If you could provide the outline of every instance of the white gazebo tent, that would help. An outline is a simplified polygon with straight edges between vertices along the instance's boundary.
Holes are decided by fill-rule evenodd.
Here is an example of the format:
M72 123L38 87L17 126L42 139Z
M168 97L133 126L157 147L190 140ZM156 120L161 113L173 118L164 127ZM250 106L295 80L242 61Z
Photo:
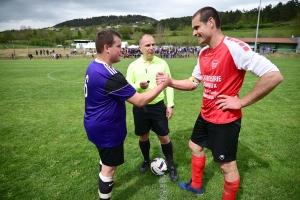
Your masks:
M86 49L95 49L96 48L95 43L96 42L91 42L87 43L84 47L84 55L86 53Z
M131 45L127 47L128 49L135 48L139 48L139 46L137 45Z

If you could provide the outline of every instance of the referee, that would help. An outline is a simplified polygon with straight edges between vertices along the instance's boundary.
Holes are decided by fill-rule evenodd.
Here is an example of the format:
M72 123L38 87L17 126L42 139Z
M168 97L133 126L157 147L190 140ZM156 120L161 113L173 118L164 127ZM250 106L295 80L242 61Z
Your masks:
M150 144L149 135L151 130L155 132L161 144L161 148L164 155L165 155L171 180L174 182L178 180L178 175L173 160L173 146L168 134L169 134L168 120L172 118L174 103L173 101L174 97L174 92L173 88L168 87L155 98L155 99L143 107L133 107L134 122L135 128L135 133L139 138L139 144L144 160L140 168L140 173L144 173L148 168L150 164ZM163 72L168 74L171 76L168 64L162 59L155 56L155 43L154 39L151 35L145 34L140 38L139 47L142 53L141 57L131 63L128 68L126 78L129 83L135 88L138 93L144 93L156 86L156 76L157 72ZM166 95L166 106L164 101Z

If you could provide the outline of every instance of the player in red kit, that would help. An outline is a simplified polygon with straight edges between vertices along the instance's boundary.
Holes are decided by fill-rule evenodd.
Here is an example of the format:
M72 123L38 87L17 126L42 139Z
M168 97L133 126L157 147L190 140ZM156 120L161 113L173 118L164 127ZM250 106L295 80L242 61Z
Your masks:
M218 163L224 174L224 190L222 200L231 200L235 199L239 187L240 179L236 161L239 133L240 133L242 113L241 109L258 101L264 97L284 80L278 68L266 58L252 51L250 47L242 41L222 35L221 27L221 21L218 13L213 7L204 7L199 10L193 15L192 20L193 35L198 38L200 44L207 44L207 46L201 49L196 65L189 79L181 80L171 80L169 86L181 90L195 90L202 81L204 87L203 94L203 100L200 113L195 123L194 128L189 143L189 147L192 153L191 164L192 162L192 177L190 182L177 184L181 188L193 192L200 195L204 193L204 187L202 182L206 159L204 148L210 149L213 155L214 161ZM249 93L242 98L238 94L242 86L246 71L250 71L259 77L257 82ZM159 73L156 79L158 84L163 82L164 73Z

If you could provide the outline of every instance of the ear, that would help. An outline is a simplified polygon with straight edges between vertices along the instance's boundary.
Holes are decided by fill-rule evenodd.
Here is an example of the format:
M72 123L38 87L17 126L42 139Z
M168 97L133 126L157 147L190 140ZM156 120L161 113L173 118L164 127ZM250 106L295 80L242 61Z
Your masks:
M109 47L110 49L109 45L105 44L104 47L104 51L108 51Z
M215 23L213 18L211 16L208 20L208 22L207 22L210 27L213 28Z

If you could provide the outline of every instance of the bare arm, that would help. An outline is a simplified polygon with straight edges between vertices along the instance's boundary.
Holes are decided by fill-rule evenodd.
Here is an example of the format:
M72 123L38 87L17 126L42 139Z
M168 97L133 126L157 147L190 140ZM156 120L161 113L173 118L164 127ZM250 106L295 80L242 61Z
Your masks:
M200 81L195 78L196 77L190 77L192 78L181 80L176 80L172 79L170 80L169 87L171 87L175 89L187 91L195 90L200 82ZM157 72L156 80L157 84L159 84L163 82L162 78L163 80L164 73L160 72L158 74Z
M219 104L218 109L226 110L227 109L240 109L244 107L248 106L258 101L263 98L268 94L278 85L283 81L283 78L280 72L276 71L277 72L270 72L265 74L261 77L260 78L253 88L246 96L241 99L240 100L237 96L233 97L225 95L219 95L218 98L222 98L215 103Z
M265 97L268 94L278 85L283 81L283 77L280 72L276 71L277 72L271 72L267 73L261 77L255 85L253 89L244 97L241 99L241 103L242 107L245 107L254 103Z
M176 80L172 79L169 86L175 89L187 91L195 90L198 87L195 87L193 83L188 79L180 80Z
M131 98L127 99L128 102L138 107L140 107L144 106L153 100L169 85L170 81L170 77L167 75L166 75L161 79L165 80L163 82L152 89L151 90L141 94L140 95L137 91Z

